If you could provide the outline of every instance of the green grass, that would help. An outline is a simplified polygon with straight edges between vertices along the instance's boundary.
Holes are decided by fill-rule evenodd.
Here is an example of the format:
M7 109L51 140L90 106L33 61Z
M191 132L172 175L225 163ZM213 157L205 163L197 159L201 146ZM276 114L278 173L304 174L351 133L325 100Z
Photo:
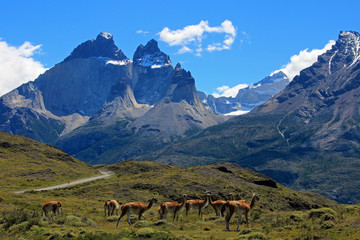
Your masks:
M146 162L125 161L114 165L102 166L114 171L115 175L110 178L62 189L45 192L29 192L21 195L5 193L0 193L0 236L4 239L12 239L21 237L29 239L151 239L308 239L355 239L360 233L360 207L356 205L340 205L317 194L294 191L276 183L276 187L254 184L259 181L263 183L272 180L265 176L232 164L225 163L199 167L182 168L170 165L151 162ZM230 192L235 194L237 198L250 200L252 193L256 192L261 198L250 212L250 225L249 229L243 221L240 227L240 231L236 233L237 218L233 217L230 223L230 231L226 231L224 218L216 218L214 210L210 207L206 208L202 221L194 210L190 211L189 216L185 216L185 210L180 214L179 221L173 221L170 216L163 220L159 220L157 210L159 203L155 204L149 211L145 212L146 220L139 221L132 215L132 225L128 225L125 216L116 229L117 216L104 216L103 202L108 199L117 199L123 203L133 201L145 202L151 196L156 196L160 201L175 201L180 199L182 194L186 193L191 198L203 198L205 190L212 191L214 200L219 198L227 199ZM39 217L42 203L48 200L56 200L62 202L62 216Z
M0 214L0 239L7 239L153 239L321 239L357 239L360 234L360 206L338 204L318 194L291 190L263 175L231 163L219 163L211 165L195 167L182 167L146 161L126 161L109 166L100 165L95 168L106 168L116 173L112 177L66 188L43 192L32 191L21 194L14 194L13 190L42 187L64 182L68 179L75 179L96 174L94 167L72 158L56 148L14 135L0 133L0 165L1 169ZM240 227L240 231L236 233L237 217L233 217L230 223L230 231L226 231L224 218L216 218L214 210L210 206L205 210L202 221L194 210L186 217L184 210L177 221L173 221L169 215L165 220L158 220L157 208L162 201L180 201L182 194L187 194L189 199L204 198L204 191L210 191L214 199L229 199L229 193L235 194L236 198L249 200L255 191L260 198L249 214L250 225L248 229L243 221ZM109 199L117 199L123 203L134 201L146 202L152 195L160 200L148 211L144 213L146 220L137 221L135 216L131 217L132 224L128 225L125 216L116 229L117 216L104 216L103 203ZM59 201L63 204L61 216L50 216L46 218L41 216L41 207L44 202L51 200Z
M0 172L1 176L0 181L0 191L8 191L23 190L41 187L63 183L77 179L99 174L93 167L70 156L60 150L49 145L40 143L20 136L0 132Z

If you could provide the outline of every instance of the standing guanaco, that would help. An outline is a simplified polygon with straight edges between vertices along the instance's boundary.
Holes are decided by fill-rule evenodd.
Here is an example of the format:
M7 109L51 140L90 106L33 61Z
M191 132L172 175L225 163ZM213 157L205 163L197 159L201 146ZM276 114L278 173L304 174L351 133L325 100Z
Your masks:
M210 202L209 202L210 204L214 209L217 217L220 217L220 212L222 217L223 217L223 213L222 209L226 202L226 201L220 199L215 201L212 201L211 195L210 197Z
M161 203L159 208L158 210L160 217L160 219L165 219L168 213L173 214L173 219L179 220L178 219L179 213L185 208L187 195L185 193L183 196L183 199L181 203L175 202L165 202Z
M229 232L229 223L232 216L235 212L239 217L237 227L237 231L239 231L239 227L241 220L241 215L244 214L245 216L247 226L249 227L248 218L248 212L254 207L255 203L259 198L254 192L250 204L248 202L244 200L232 201L227 201L224 206L225 206L228 212L225 218L226 224L226 228Z
M121 208L122 213L118 219L116 226L117 227L122 217L126 214L127 214L127 221L130 226L130 215L131 213L136 214L138 215L138 219L140 220L142 215L145 218L142 214L151 208L154 202L157 202L157 198L153 197L149 200L148 204L144 204L140 202L133 202L124 204Z
M187 216L190 209L198 209L198 214L201 218L202 220L202 211L208 206L210 199L210 193L206 192L206 195L205 200L198 199L188 200L186 202L186 206L185 204L186 210L186 216Z

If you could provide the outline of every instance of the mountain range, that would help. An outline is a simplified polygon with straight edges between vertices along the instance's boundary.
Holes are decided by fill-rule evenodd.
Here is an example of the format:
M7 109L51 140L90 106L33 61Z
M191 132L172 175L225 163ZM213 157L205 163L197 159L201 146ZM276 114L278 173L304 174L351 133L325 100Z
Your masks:
M161 162L169 162L180 165L206 163L221 161L233 162L265 174L282 183L295 189L305 189L320 193L339 202L354 203L359 202L360 175L358 171L360 164L359 140L360 110L360 33L348 31L340 33L339 38L331 50L318 57L318 61L310 67L303 70L290 83L286 88L275 96L246 115L235 117L221 124L206 129L197 135L144 157Z
M216 100L196 91L195 81L190 72L183 69L180 64L173 66L168 55L160 51L156 40L150 40L145 46L139 45L131 61L115 46L112 35L108 33L100 33L96 39L83 42L63 61L41 75L34 81L23 85L0 98L0 130L25 136L57 146L73 156L90 163L115 163L126 159L149 160L187 166L208 164L223 161L236 163L242 166L251 168L295 189L305 189L320 193L338 202L349 203L359 202L360 175L357 170L359 166L360 114L359 110L360 82L360 33L349 31L341 32L335 45L318 59L311 67L305 69L289 83L287 76L281 72L268 77L240 91L235 98L221 98ZM228 119L220 113L253 109L249 114ZM245 98L247 103L240 103Z
M198 92L199 97L207 107L217 114L232 115L239 115L247 113L256 107L260 105L268 100L281 91L289 84L290 80L282 70L265 78L258 82L254 83L247 87L239 90L235 97L215 97L212 95L207 95L202 92Z
M171 141L175 138L181 137L189 131L202 129L219 123L225 120L224 116L217 115L206 109L196 93L195 82L190 72L184 70L179 63L174 68L168 55L160 51L156 40L150 40L145 46L141 45L136 49L132 60L126 57L122 51L114 44L113 36L108 33L100 33L95 40L86 41L74 49L70 55L61 62L38 77L35 81L24 84L0 98L0 130L29 137L39 141L59 146L68 152L85 161L101 161L103 154L118 147L113 142L114 138L122 138L119 147L136 142L143 142L147 146ZM117 154L107 154L106 161L116 162L131 156L144 146L137 143L126 152L133 152L122 157ZM134 140L127 139L124 141L124 137L130 137ZM100 142L102 147L98 149Z

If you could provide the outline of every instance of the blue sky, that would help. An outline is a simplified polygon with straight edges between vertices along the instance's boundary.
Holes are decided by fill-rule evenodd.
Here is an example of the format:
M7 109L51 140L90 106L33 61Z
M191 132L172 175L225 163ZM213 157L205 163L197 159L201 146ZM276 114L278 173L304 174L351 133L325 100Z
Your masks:
M100 32L108 32L112 34L116 45L124 52L127 57L132 59L133 54L139 44L145 45L152 38L158 41L160 49L169 55L174 65L179 61L185 69L190 71L195 79L197 89L211 94L220 86L223 90L241 84L250 84L260 80L275 71L283 68L293 60L299 59L292 66L301 64L302 60L320 52L313 49L323 49L332 40L337 40L339 32L343 30L360 31L359 15L360 1L356 0L328 1L321 0L287 1L200 1L91 1L21 1L13 0L1 2L0 13L0 96L25 81L29 81L46 68L51 68L68 56L75 47L86 40L95 39Z

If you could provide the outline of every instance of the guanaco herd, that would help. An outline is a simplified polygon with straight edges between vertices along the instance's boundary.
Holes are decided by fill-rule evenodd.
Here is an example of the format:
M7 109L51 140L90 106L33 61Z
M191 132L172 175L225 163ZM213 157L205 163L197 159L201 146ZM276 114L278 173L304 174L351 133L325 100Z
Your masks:
M159 218L164 220L169 213L173 218L173 220L178 220L179 214L184 208L186 211L186 217L190 209L196 210L201 219L203 210L210 204L214 209L217 217L223 217L225 212L227 213L225 217L226 229L230 232L229 225L230 220L234 213L238 216L237 231L239 231L239 227L241 220L241 215L245 216L247 226L249 227L248 212L254 207L255 201L259 200L258 196L254 193L249 204L246 200L235 200L234 195L230 194L231 200L223 201L225 200L220 200L212 201L211 194L210 192L206 192L205 200L198 199L187 200L187 194L183 195L181 203L175 202L162 202L158 208ZM105 216L110 216L115 214L119 216L119 210L121 210L121 214L117 221L116 227L117 227L122 217L127 215L127 221L130 226L130 215L133 214L137 215L139 220L143 217L145 220L144 212L150 209L157 201L156 197L152 197L147 204L139 202L132 202L123 204L120 209L120 203L116 200L109 200L104 203ZM52 211L54 215L60 215L60 209L63 205L59 202L55 201L48 201L43 204L42 209L42 215L48 216L48 212Z

